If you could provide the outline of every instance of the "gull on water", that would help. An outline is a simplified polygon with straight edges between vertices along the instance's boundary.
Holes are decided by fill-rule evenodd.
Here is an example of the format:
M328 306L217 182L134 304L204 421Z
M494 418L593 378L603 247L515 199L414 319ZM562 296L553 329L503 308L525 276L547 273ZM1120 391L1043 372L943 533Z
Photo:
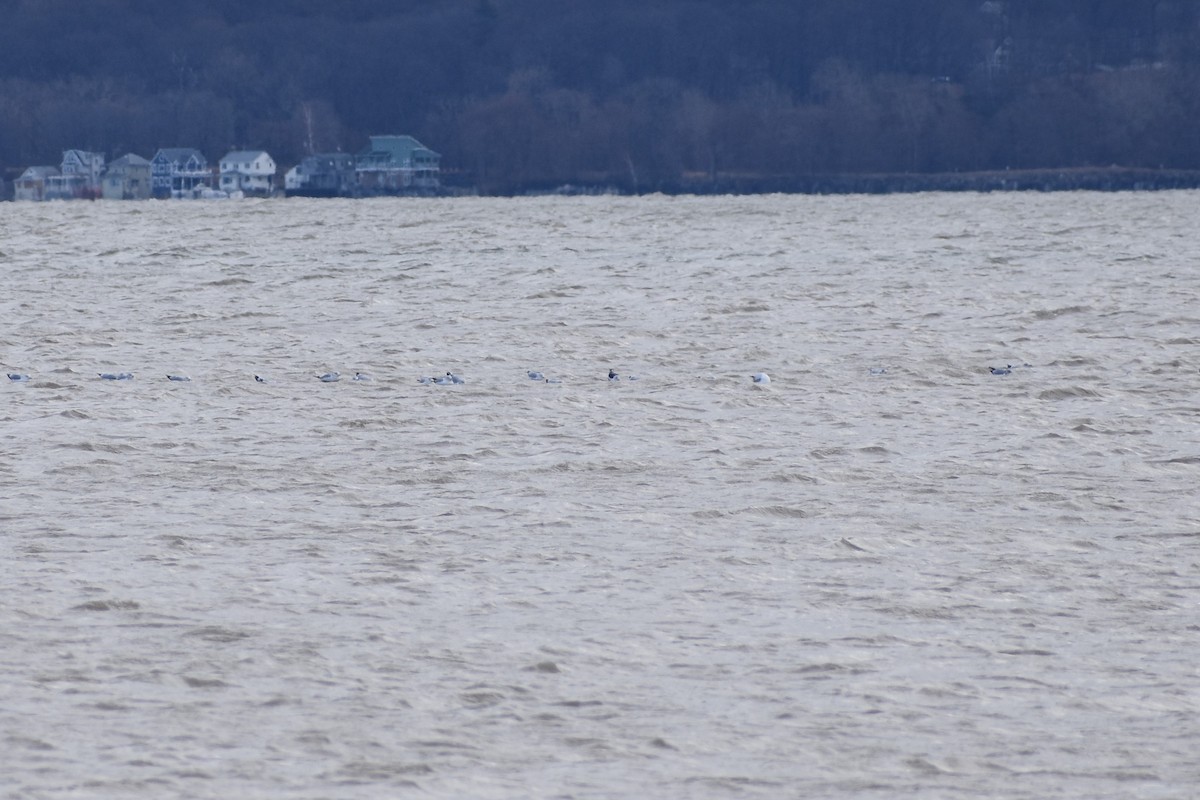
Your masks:
M436 383L436 379L430 376L422 376L418 378L418 383L428 385Z
M15 382L27 382L30 380L30 376L28 374L18 373L7 373L8 380Z
M771 380L768 374L764 372L760 372L751 376L753 382L757 384L769 384Z
M539 381L545 380L545 377L543 373L539 371L528 371L527 375L530 380Z
M352 380L355 381L370 381L373 379L368 375L361 372L356 372Z
M620 379L618 374L614 370L610 368L607 376L609 381L619 381Z
M171 374L167 374L167 378L169 381L180 382L190 382L191 378L185 375Z
M321 382L336 382L340 380L340 373L336 372L329 372L317 376Z
M868 372L872 375L880 375L887 374L887 369L883 367L872 367Z
M989 370L992 375L1006 375L1011 374L1012 370L1012 365L1008 365L1000 368L990 367L989 366Z
M254 380L259 383L265 383L268 381L262 377L256 374L254 376Z
M466 381L459 376L449 371L445 374L451 384L464 384Z
M100 378L104 380L120 381L131 380L134 378L133 373L127 372L120 372L118 373L98 373Z

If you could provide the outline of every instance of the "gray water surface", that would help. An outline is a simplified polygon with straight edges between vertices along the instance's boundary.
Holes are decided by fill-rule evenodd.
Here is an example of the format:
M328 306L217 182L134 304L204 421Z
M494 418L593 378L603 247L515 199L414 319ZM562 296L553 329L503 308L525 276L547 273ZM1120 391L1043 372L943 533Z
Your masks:
M1200 787L1200 372L1196 193L861 197L602 198L6 204L0 211L0 362L31 380L0 384L0 793L4 798L748 798L819 797L1188 798ZM464 385L418 385L453 370ZM526 370L541 370L562 383L530 382ZM133 371L134 381L101 381L108 372Z

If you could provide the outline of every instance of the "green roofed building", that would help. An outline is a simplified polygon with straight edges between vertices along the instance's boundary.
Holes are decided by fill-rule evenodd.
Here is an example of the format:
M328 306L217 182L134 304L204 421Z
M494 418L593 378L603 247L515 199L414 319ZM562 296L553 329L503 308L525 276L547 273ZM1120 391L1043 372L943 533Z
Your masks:
M440 154L427 148L412 136L404 135L380 135L369 137L371 143L369 148L357 156L356 165L359 186L366 194L422 193L435 191L439 188Z

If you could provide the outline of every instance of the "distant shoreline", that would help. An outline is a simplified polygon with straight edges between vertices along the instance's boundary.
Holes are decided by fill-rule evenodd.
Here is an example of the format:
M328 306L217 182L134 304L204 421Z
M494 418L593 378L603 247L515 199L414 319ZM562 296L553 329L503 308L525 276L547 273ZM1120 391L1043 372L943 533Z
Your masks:
M738 174L688 175L678 182L654 187L640 187L634 192L630 186L594 184L566 184L556 187L537 187L496 194L513 196L524 194L633 194L660 193L669 195L774 194L906 194L927 192L1070 191L1156 191L1200 188L1200 170L1112 168L1032 169L942 173L878 173L793 176L771 176Z
M875 195L932 192L1098 191L1107 192L1185 190L1200 189L1200 170L1111 168L1029 169L942 173L852 173L794 176L718 173L715 177L707 174L687 174L677 181L653 186L634 186L596 179L577 182L523 184L479 192L463 174L424 196L444 197L479 196L487 197L615 195L630 196L650 194L716 196L723 195L793 194L812 195L867 194ZM0 200L12 200L12 181L5 181L0 190Z

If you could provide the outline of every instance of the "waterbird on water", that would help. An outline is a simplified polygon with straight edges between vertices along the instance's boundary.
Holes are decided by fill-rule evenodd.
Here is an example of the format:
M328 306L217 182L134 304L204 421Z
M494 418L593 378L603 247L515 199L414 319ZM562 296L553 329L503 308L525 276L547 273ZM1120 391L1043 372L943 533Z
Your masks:
M27 382L30 380L30 376L28 374L14 373L7 373L8 380L15 382Z
M121 381L132 380L134 377L133 373L125 372L121 372L119 373L98 373L100 378L104 380Z
M259 383L263 383L267 382L264 378L256 374L255 376L254 374L254 380Z
M989 367L990 374L995 375L1006 375L1011 374L1012 370L1012 365L1007 365L1006 367L998 368L993 367Z
M760 372L751 376L753 382L757 384L769 384L771 381L769 375L764 372Z
M357 381L370 381L373 379L368 375L361 372L356 372L352 380Z
M610 368L607 376L609 381L619 381L620 379L618 375L614 370Z
M318 378L323 382L336 382L340 380L340 373L336 372L329 372L319 375Z
M190 377L183 375L167 374L168 381L181 382L189 382L191 381Z
M543 373L539 371L528 371L527 375L530 380L539 381L545 380L545 377Z

